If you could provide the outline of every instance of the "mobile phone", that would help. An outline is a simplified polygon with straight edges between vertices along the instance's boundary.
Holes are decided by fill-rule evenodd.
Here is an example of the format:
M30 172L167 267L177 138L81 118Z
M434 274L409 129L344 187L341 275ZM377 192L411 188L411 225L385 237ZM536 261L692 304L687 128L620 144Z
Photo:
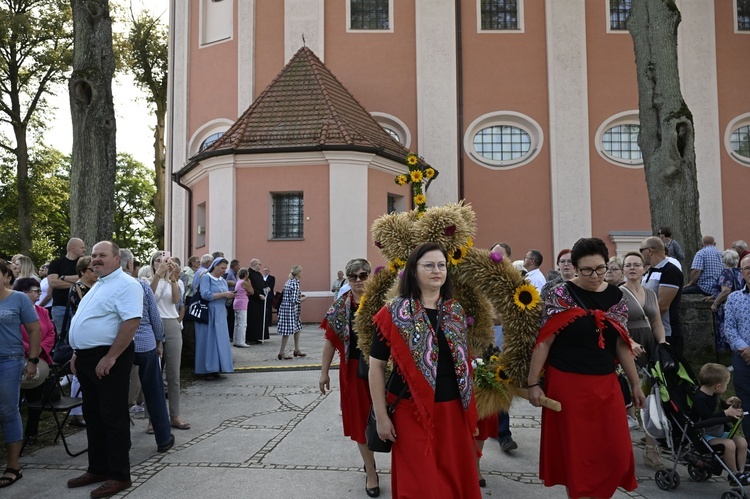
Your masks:
M166 262L171 257L171 253L168 251L163 251L161 252L162 262Z

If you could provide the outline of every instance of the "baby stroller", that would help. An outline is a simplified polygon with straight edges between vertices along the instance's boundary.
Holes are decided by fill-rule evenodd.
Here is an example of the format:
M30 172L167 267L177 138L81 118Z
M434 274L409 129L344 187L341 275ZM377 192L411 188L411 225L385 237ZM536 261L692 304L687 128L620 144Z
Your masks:
M689 364L668 345L659 344L648 369L653 388L646 401L646 406L642 414L645 431L663 446L671 450L674 463L671 469L659 469L655 475L655 481L660 490L676 489L680 483L680 477L677 471L678 464L686 465L688 473L693 480L700 482L705 481L714 476L719 476L726 470L731 484L737 485L722 495L722 499L742 498L746 497L741 483L734 475L721 458L725 447L720 444L711 446L704 436L705 428L717 425L736 422L735 417L717 418L695 422L690 419L693 398L700 385Z

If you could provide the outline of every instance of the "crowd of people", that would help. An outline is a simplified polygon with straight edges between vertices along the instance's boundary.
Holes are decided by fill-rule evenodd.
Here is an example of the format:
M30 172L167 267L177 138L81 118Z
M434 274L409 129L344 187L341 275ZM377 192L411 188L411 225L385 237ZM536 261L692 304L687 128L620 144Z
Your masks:
M189 430L191 426L180 413L180 371L184 344L194 351L194 373L209 381L233 372L232 347L246 348L269 339L273 302L278 304L279 361L307 356L300 348L302 267L293 265L279 297L269 268L252 258L247 269L220 253L189 258L185 267L166 251L156 251L140 269L132 253L107 240L96 244L88 256L83 241L72 237L63 256L36 269L31 259L20 254L0 266L5 281L0 298L0 414L7 452L7 467L0 480L0 487L10 486L22 475L18 459L24 438L33 439L38 431L39 412L29 411L25 433L18 408L21 378L32 379L40 362L51 366L55 348L70 345L71 390L83 396L83 413L71 420L86 427L89 453L88 471L68 482L69 488L101 483L90 496L107 497L130 487L130 412L142 398L158 452L166 452L176 443L172 429ZM731 350L736 396L728 401L731 407L720 409L718 397L729 385L729 370L715 363L700 370L701 389L693 416L699 420L720 414L740 418L742 400L750 401L750 253L742 240L720 253L709 235L683 278L684 253L667 226L644 240L638 251L611 257L603 240L585 237L557 254L556 269L544 278L542 252L531 248L517 265L542 297L543 313L527 382L530 404L540 407L543 394L562 403L564 411L543 410L539 473L546 486L565 485L570 497L611 497L618 487L633 491L637 484L629 429L638 424L635 411L644 405L642 369L663 342L679 354L685 348L679 312L682 294L703 294L716 315L716 344L718 350ZM378 498L381 486L374 455L365 436L368 418L375 418L378 439L392 442L391 491L394 497L479 497L486 484L478 464L485 441L494 436L505 453L518 448L510 429L510 417L505 411L478 421L474 400L470 352L465 311L454 298L447 253L438 243L424 243L408 257L396 294L375 316L369 359L363 359L354 319L372 270L367 259L353 258L332 283L334 302L321 323L325 333L319 389L324 394L331 389L330 366L338 352L343 433L356 442L364 465L366 495ZM730 450L727 463L741 483L750 483L744 469L747 442L718 430L712 437ZM647 434L643 464L663 470L657 442ZM495 347L503 349L503 319L496 315ZM511 245L499 242L489 249L511 261ZM25 400L38 400L40 390L23 389ZM290 356L285 349L290 336L295 342ZM750 433L750 420L742 420L743 433Z

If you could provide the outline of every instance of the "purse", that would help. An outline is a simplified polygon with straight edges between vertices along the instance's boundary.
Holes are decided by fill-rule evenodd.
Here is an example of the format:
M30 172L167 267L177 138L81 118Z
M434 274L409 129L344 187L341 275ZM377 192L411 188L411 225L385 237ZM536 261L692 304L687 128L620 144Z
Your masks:
M186 310L185 319L191 321L198 323L205 324L209 323L209 315L208 302L201 297L200 292L200 287L198 287L191 297Z
M368 417L367 425L365 431L366 440L368 449L374 452L378 452L387 453L391 452L392 445L392 441L388 440L381 440L377 431L377 422L374 411L374 406L371 405L371 408ZM388 416L391 421L397 405L408 389L408 385L405 385L398 397L391 406L386 405ZM386 392L387 392L393 378L390 378ZM391 376L395 374L393 372Z

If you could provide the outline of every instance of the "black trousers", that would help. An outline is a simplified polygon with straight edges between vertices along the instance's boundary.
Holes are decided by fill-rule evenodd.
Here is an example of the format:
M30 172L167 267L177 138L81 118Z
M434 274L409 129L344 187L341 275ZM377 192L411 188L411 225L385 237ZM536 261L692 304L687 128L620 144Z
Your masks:
M130 437L130 421L128 403L128 394L130 373L134 358L134 345L132 341L116 361L109 374L99 379L95 372L96 366L109 350L109 346L99 347L76 351L76 369L83 395L83 414L86 421L89 466L87 471L94 474L106 475L108 479L120 481L130 481L129 449L131 444Z

